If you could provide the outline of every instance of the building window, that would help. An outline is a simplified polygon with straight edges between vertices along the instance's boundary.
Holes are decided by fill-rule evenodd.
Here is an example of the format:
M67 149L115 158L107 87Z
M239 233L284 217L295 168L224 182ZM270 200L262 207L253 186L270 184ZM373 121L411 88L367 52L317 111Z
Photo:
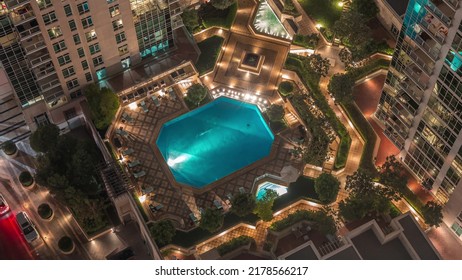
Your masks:
M462 228L456 221L451 227L452 230L454 231L456 235L460 237L462 234Z
M72 14L72 10L69 4L68 4L64 6L64 9L66 16L71 16Z
M92 81L92 76L90 72L86 72L88 73L85 73L86 81L88 82Z
M81 47L77 49L78 54L80 58L85 56L84 49Z
M62 51L67 49L66 45L65 44L64 40L62 40L58 42L53 44L53 48L56 54L57 53L58 53Z
M99 81L105 78L106 78L106 68L102 68L98 70L97 69L96 74L97 78Z
M37 125L37 126L41 127L40 126L46 125L50 123L48 117L46 113L45 113L38 115L34 117L34 120Z
M96 44L90 45L89 48L91 55L92 55L99 52L100 50L99 44L97 42Z
M116 41L118 43L120 43L126 40L125 33L123 32L121 32L115 35Z
M119 55L123 55L127 53L128 53L128 45L126 44L122 46L121 45L118 49L119 53Z
M78 34L74 34L73 37L74 43L77 45L81 43L81 42L80 38Z
M76 78L72 80L66 82L67 88L70 90L79 86L78 80Z
M120 14L119 5L117 5L119 4L115 5L109 8L109 12L111 16L112 17L116 16Z
M53 27L49 29L48 28L48 33L51 40L52 40L58 37L62 36L62 32L60 27L58 26L54 26L56 27Z
M392 23L391 29L391 33L394 35L396 36L394 37L398 36L400 30L393 24Z
M131 65L130 58L131 57L127 57L121 60L122 67L123 69L127 69L130 68L130 63Z
M69 55L68 53L58 57L57 59L60 66L66 65L67 64L71 62L71 60Z
M86 33L85 34L87 42L89 42L96 39L97 37L97 35L94 29Z
M75 70L74 70L73 66L71 66L62 70L62 75L63 73L64 78L67 78L75 74Z
M117 0L107 0L107 4L110 4L116 1Z
M85 29L86 28L93 26L92 17L90 16L88 17L87 17L81 20L83 28Z
M89 6L87 2L88 1L86 1L82 3L77 5L78 10L80 15L81 15L85 13L89 12Z
M68 21L69 26L72 32L73 31L77 29L77 28L74 20L69 20L71 21Z
M64 111L64 115L66 120L69 120L77 116L77 114L75 108L71 108L71 109Z
M85 70L89 68L88 62L86 60L82 60L84 61L81 61L81 63L83 70Z
M113 28L114 31L118 30L122 28L123 28L123 23L122 19L117 19L119 20L116 20L112 22Z
M95 67L99 65L103 64L103 59L101 55L99 56L98 56L94 58L93 59L93 63Z
M54 11L51 12L46 14L45 13L42 17L45 24L46 25L50 24L57 21L57 18Z
M70 93L70 98L73 99L77 98L81 96L82 96L82 94L81 90L77 90L74 92Z

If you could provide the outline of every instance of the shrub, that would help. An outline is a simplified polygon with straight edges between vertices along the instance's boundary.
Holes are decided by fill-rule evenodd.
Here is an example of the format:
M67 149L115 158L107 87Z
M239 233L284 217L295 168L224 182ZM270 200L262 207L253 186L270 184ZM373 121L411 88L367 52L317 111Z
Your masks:
M19 180L24 187L26 187L30 186L34 183L34 179L31 174L31 173L27 171L22 171L19 176Z
M17 149L17 148L16 144L12 141L7 141L2 144L2 149L6 155L12 155L16 153Z
M324 211L299 210L289 215L285 218L281 220L275 222L271 224L270 229L277 232L281 231L301 221L313 221L314 225L321 233L326 234L333 234L337 231L334 219Z
M174 226L170 220L163 220L156 223L150 225L149 227L151 235L153 236L157 244L161 247L166 245L170 243L175 235L176 231L175 227Z
M39 215L42 219L48 219L52 216L53 212L53 211L49 205L45 203L40 205L39 206L37 211Z
M58 245L59 249L64 252L68 252L72 251L74 247L74 243L70 237L66 236L65 236L60 239L59 238Z
M243 235L233 239L227 242L220 245L217 249L220 256L222 256L228 253L233 251L238 248L246 245L250 243L254 243L255 241L254 239L248 236Z
M282 82L281 82L278 88L279 91L282 96L287 96L291 94L294 90L294 87L293 82L289 81L284 81Z

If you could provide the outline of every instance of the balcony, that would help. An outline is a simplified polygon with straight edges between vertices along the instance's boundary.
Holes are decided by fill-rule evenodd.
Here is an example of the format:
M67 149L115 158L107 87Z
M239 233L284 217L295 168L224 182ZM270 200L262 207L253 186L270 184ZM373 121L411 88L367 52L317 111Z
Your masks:
M425 90L428 86L429 77L424 74L418 67L418 66L413 63L405 67L403 72L407 75L405 76L409 77L412 81L414 81L417 86L423 90Z
M428 11L441 20L443 24L444 24L448 27L450 27L452 23L452 18L454 15L454 10L453 10L446 4L442 1L437 1L440 2L436 5L431 1L429 1L427 5L425 5L426 10Z
M44 79L45 78L55 73L56 73L56 71L51 61L48 62L37 67L33 69L33 72L38 80Z
M60 83L59 79L55 79L53 80L44 82L42 81L39 82L41 91L47 91L55 87L60 85Z
M419 26L425 33L423 36L427 35L436 41L441 44L444 44L447 35L448 29L445 27L437 27L439 26L432 23L429 23L423 19L422 20Z
M42 49L46 47L46 45L41 35L36 35L38 36L30 37L29 39L25 40L24 39L21 43L26 52L29 53L29 54Z
M19 32L19 34L21 38L21 40L24 40L30 38L32 36L40 33L40 29L39 26L35 26L28 29L27 29L23 31Z
M32 67L36 67L40 65L50 61L51 59L51 58L47 50L46 49L38 52L35 52L28 57L29 59L29 61Z
M30 4L26 4L26 5L19 7L15 9L9 14L10 18L14 25L17 25L24 22L35 18L35 15Z
M422 100L423 92L422 90L421 90L413 83L408 80L405 80L398 84L398 88L401 90L405 91L410 97L414 99L414 101L418 102L418 103Z
M412 115L409 114L406 110L400 109L396 106L392 108L392 111L395 116L399 118L399 119L407 128L411 128L412 126Z
M453 8L454 10L458 8L459 4L459 0L444 0L444 3L445 1L448 5L449 6Z
M25 4L30 2L30 0L5 0L4 2L9 10L14 8L20 5Z
M429 65L422 57L418 55L417 51L416 51L409 49L405 49L405 51L408 57L412 59L416 65L420 67L426 74L430 75L433 73L433 69L434 65L432 64Z
M427 41L426 41L419 36L414 37L414 41L416 44L418 46L432 59L435 61L438 59L440 53L440 49L434 46L433 48Z
M398 95L397 96L396 101L404 108L413 116L415 116L419 107L419 103L418 103L411 99L409 95L403 91L400 91Z

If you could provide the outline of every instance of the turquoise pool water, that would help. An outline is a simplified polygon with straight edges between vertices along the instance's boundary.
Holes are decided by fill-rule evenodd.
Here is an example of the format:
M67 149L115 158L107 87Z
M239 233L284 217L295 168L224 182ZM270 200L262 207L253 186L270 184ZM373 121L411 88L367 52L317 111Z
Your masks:
M255 29L260 32L285 39L291 39L291 37L277 16L274 12L269 5L266 0L262 0L264 1L260 1L259 7L253 23Z
M177 181L197 188L201 188L234 172L268 155L274 140L274 136L264 120L257 106L225 97L221 97L208 104L163 124L156 143L171 171Z
M261 184L258 187L256 194L256 198L257 200L261 200L265 195L267 191L267 190L271 190L275 191L278 195L279 196L283 195L287 193L287 187L283 186L270 182L265 182Z

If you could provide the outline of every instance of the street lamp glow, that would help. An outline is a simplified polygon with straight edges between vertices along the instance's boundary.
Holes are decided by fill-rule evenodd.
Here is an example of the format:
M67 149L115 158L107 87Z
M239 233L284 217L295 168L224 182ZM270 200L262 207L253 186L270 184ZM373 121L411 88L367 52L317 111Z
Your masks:
M137 106L136 102L133 102L129 104L129 108L132 110L136 110Z
M146 200L146 195L141 195L143 196L139 196L138 198L140 202L140 203L144 203Z
M338 7L343 7L344 5L344 3L342 2L338 2Z
M318 29L322 28L322 24L319 23L314 26Z

